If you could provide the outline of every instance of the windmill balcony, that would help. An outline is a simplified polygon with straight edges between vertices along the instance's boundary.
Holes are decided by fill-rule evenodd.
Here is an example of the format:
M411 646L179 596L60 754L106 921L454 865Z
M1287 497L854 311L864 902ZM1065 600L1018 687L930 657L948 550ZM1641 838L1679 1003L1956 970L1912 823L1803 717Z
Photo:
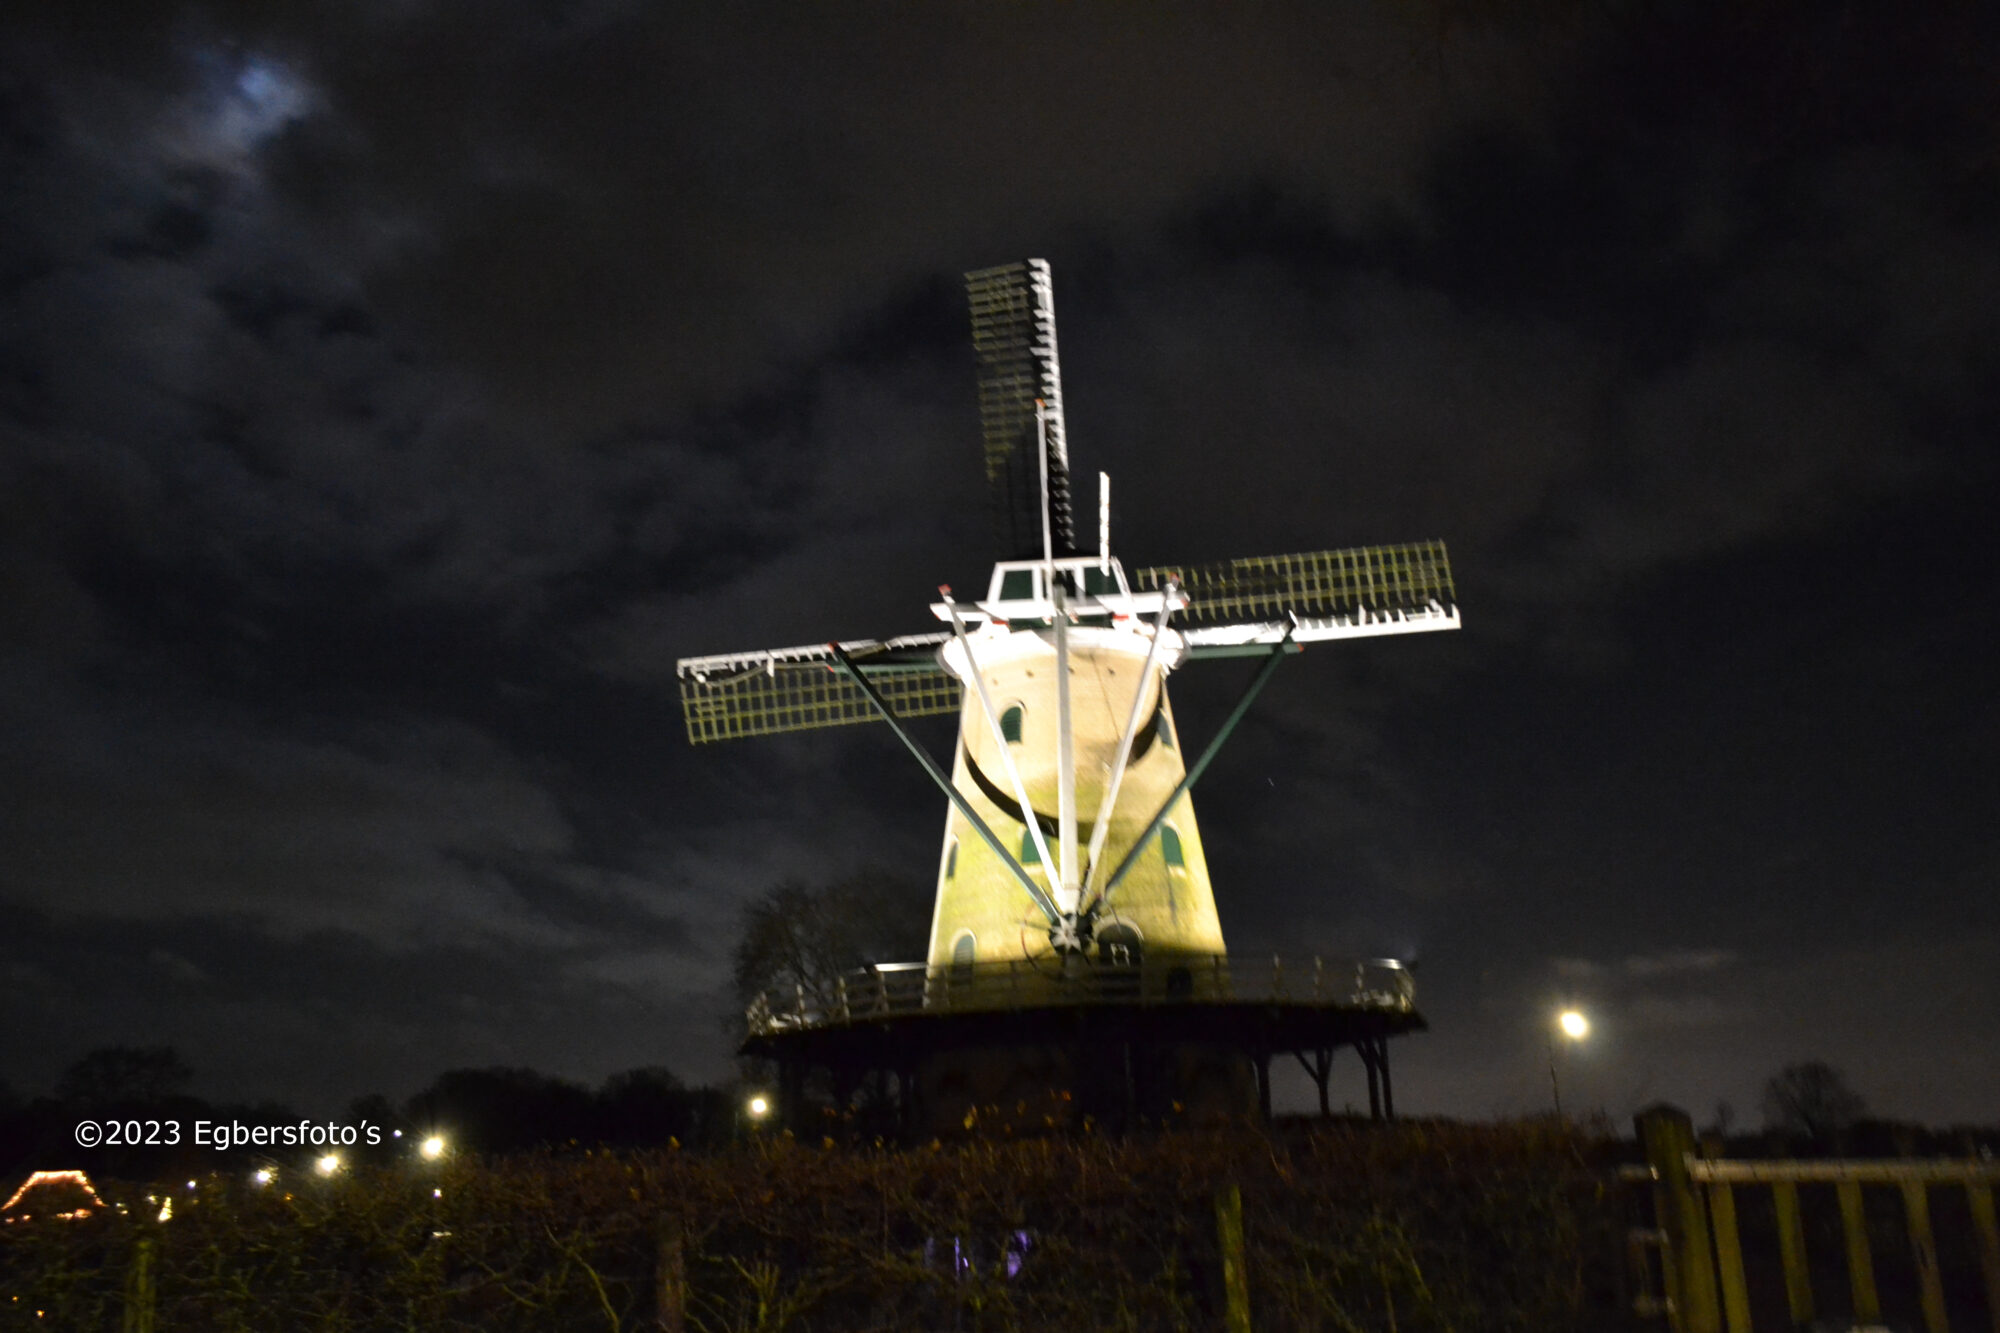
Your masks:
M880 964L843 974L828 987L795 986L789 994L766 992L745 1012L748 1034L754 1037L902 1018L1076 1007L1169 1008L1173 1006L1258 1005L1298 1006L1383 1015L1414 1015L1416 990L1409 970L1396 960L1266 956L1181 955L1121 963L1074 956L1066 966L1056 959L998 961L966 965Z

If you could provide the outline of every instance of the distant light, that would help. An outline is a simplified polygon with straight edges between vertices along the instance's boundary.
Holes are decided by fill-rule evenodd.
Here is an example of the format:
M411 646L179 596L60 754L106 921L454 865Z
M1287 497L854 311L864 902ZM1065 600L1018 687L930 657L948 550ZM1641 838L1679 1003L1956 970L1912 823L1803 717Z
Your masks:
M1580 1012L1575 1010L1566 1010L1559 1015L1558 1022L1563 1034L1570 1039L1579 1040L1587 1036L1590 1030L1589 1020Z
M747 1109L752 1116L760 1118L766 1115L771 1107L767 1098L761 1095L752 1097L748 1103Z
M261 1168L253 1174L253 1180L260 1186L269 1184L274 1176L270 1168Z
M319 1158L316 1163L316 1168L321 1175L330 1176L339 1170L341 1163L341 1159L338 1154L330 1153Z
M423 1140L420 1145L419 1150L422 1156L428 1159L436 1159L442 1156L446 1149L446 1141L442 1136L432 1135Z
M189 1180L187 1183L187 1187L191 1192L197 1188L197 1182L193 1180Z
M441 1188L434 1188L433 1193L433 1198L442 1198L442 1193Z
M86 1215L89 1207L105 1207L104 1203L83 1171L79 1170L34 1170L6 1202L0 1205L0 1211L12 1210L30 1190L43 1186L67 1183L80 1187L89 1198L90 1204L84 1208L53 1215L62 1218L78 1218Z
M403 1137L403 1132L399 1129L392 1131L392 1137L399 1138Z

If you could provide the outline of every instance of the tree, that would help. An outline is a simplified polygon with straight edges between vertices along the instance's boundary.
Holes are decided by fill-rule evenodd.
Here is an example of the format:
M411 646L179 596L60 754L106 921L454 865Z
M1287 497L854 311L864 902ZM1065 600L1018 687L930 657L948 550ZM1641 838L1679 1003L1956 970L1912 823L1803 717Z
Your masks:
M99 1109L120 1106L157 1105L178 1094L193 1075L173 1048L167 1046L150 1048L108 1047L92 1050L68 1068L60 1078L55 1089L57 1099L83 1109Z
M572 1140L593 1141L594 1099L589 1091L581 1086L525 1068L498 1068L449 1070L405 1105L407 1120L421 1132L438 1131L455 1143L484 1152L515 1152L543 1145L556 1146Z
M655 1066L626 1070L607 1079L597 1094L599 1140L631 1147L662 1144L670 1137L688 1141L694 1126L694 1097L680 1080L664 1067Z
M1867 1113L1864 1100L1848 1086L1842 1073L1821 1060L1790 1064L1769 1079L1763 1092L1762 1108L1767 1127L1816 1139L1830 1138Z
M812 888L797 880L782 881L743 909L743 932L733 954L733 983L739 1004L747 1007L760 993L791 997L802 987L810 1004L829 1003L841 975L874 963L922 960L927 946L929 891L912 880L877 870L865 870L823 887Z

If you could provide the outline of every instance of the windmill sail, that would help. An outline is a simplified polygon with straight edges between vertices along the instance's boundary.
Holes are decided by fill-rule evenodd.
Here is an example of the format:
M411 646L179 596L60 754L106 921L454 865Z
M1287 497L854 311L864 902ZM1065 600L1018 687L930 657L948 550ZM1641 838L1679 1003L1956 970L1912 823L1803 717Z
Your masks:
M1054 555L1074 554L1075 539L1050 270L1046 260L1035 259L966 274L978 371L978 397L987 474L993 496L1003 558L1024 559L1043 555L1042 452L1045 426L1049 533ZM1042 404L1042 424L1037 421L1037 403Z
M854 681L834 669L835 656L825 644L683 660L677 666L683 712L691 744L879 721L879 715ZM841 644L899 718L958 713L961 699L960 683L936 664L936 649L950 635L937 633L904 637L883 642L868 640Z
M1184 589L1188 603L1180 619L1193 658L1229 655L1230 650L1277 643L1290 617L1299 617L1293 640L1306 641L1456 628L1459 623L1455 589L1443 541L1244 558L1199 566L1143 568L1134 572L1135 589L1156 591L1172 578Z

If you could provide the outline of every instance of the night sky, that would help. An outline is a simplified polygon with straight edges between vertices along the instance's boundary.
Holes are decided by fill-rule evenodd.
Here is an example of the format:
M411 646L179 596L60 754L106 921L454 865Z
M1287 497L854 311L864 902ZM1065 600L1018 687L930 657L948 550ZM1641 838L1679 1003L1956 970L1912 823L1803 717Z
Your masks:
M1809 3L1225 6L372 3L9 7L0 67L0 1079L31 1095L91 1046L173 1043L208 1096L275 1096L323 1111L370 1090L405 1096L448 1067L512 1064L591 1081L637 1064L726 1078L727 961L742 904L786 875L823 883L870 864L930 879L944 804L881 727L690 749L673 688L677 656L926 631L937 583L982 586L991 557L961 272L1036 255L1053 263L1073 464L1114 476L1114 547L1128 567L1440 537L1451 545L1464 630L1318 647L1287 664L1195 794L1231 949L1413 956L1431 1033L1397 1045L1399 1110L1481 1117L1546 1109L1550 1014L1580 1003L1597 1031L1564 1059L1564 1105L1623 1114L1658 1098L1754 1124L1761 1081L1789 1061L1830 1060L1879 1113L1944 1123L2000 1116L2000 715L1994 706L1995 434L2000 425L2000 38L1991 6ZM1175 676L1188 743L1211 734L1251 666L1225 661ZM1366 1100L1352 1057L1336 1067L1335 1100Z

